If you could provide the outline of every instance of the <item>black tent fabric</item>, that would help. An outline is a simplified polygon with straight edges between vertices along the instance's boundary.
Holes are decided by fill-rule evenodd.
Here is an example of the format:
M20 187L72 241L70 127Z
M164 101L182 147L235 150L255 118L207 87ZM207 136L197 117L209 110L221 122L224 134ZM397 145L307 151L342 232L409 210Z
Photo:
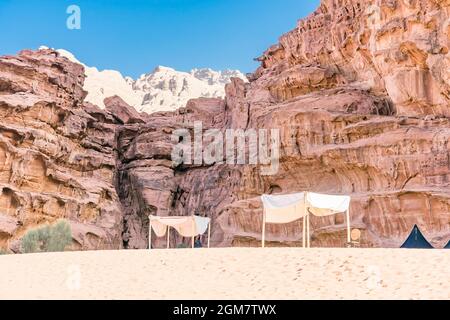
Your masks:
M433 247L426 239L421 232L417 225L415 225L412 230L409 236L406 240L401 247L402 248L417 248L428 249L432 249Z
M444 248L445 249L450 249L450 240Z

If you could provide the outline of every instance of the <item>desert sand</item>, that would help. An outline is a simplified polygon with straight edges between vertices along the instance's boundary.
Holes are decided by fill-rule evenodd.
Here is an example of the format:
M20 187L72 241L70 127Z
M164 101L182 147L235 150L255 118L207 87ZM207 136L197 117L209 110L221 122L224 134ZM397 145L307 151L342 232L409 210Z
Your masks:
M0 256L0 299L27 299L426 299L450 299L450 250L361 249L245 248L223 248L215 249L128 250L51 253Z

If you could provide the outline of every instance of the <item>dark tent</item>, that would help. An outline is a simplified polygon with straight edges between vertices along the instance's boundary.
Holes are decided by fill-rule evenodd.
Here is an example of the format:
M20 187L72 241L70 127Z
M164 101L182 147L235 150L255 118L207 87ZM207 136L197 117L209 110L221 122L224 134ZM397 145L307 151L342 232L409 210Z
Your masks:
M426 239L421 232L417 225L415 225L412 230L409 236L406 240L401 247L402 248L418 248L429 249L434 247L426 240Z
M444 248L445 249L450 249L450 240Z

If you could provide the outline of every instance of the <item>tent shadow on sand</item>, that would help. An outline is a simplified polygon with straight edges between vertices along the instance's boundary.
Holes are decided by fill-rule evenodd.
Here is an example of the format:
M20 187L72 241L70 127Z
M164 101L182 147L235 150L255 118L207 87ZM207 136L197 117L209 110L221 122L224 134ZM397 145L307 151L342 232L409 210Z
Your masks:
M429 243L420 230L417 225L414 225L414 226L410 234L406 240L401 247L402 248L406 248L433 249L434 247ZM450 246L450 243L446 246Z

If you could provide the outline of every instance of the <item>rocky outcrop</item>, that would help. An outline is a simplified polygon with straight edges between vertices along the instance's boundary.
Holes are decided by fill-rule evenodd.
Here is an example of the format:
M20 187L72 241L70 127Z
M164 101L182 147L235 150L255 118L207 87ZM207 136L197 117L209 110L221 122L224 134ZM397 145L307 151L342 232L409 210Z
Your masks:
M8 56L0 57L0 247L8 246L17 252L20 247L16 243L26 231L38 225L64 218L70 221L74 238L73 249L117 249L122 247L122 218L120 205L113 181L115 170L115 127L117 123L111 115L91 105L81 105L85 95L83 90L84 72L82 66L60 57L53 50L42 50L35 52L23 51L16 57Z
M123 99L118 96L112 96L104 99L105 110L108 112L121 124L141 123L145 123L144 116L136 111L133 107L129 106Z
M245 171L246 181L242 189L250 191L242 200L230 206L230 213L224 213L224 220L236 230L244 230L249 209L259 203L245 198L275 189L281 192L308 190L327 193L352 195L352 220L363 232L363 244L371 246L398 246L415 223L420 224L431 241L437 246L441 246L450 232L449 195L449 128L448 68L444 67L450 57L448 53L449 42L448 25L450 9L448 1L388 1L324 0L316 12L299 22L297 28L281 37L279 44L271 48L259 59L262 65L255 73L246 95L250 110L250 127L280 127L282 131L282 162L279 174L261 179L250 169ZM340 245L343 228L342 216L327 220L313 219L313 245ZM272 227L272 239L298 239L298 229ZM269 90L271 99L261 106L261 96L266 95ZM256 238L259 228L257 223L250 227Z
M430 114L448 116L448 81L446 73L448 62L448 1L420 0L409 1L403 0L379 1L347 0L323 0L318 10L307 18L299 21L296 29L282 36L279 44L271 48L260 59L262 66L257 73L260 78L281 101L286 99L333 86L346 86L351 85L365 88L378 95L387 94L396 107L396 114L408 116Z
M258 197L264 193L286 193L306 190L336 194L352 195L352 225L362 230L362 246L398 247L415 223L419 224L429 239L438 247L443 245L450 233L449 194L448 190L450 173L449 144L448 52L449 40L448 20L450 9L448 1L417 0L401 1L324 0L316 12L299 22L297 28L281 37L279 43L260 56L261 66L250 78L251 82L246 84L236 79L226 89L226 104L207 100L191 102L186 109L173 114L159 115L172 124L191 126L195 120L203 120L207 128L213 127L223 131L228 128L255 129L281 129L281 155L279 171L275 175L262 176L259 166L225 165L221 164L173 167L167 160L170 154L168 136L176 127L152 129L152 135L164 135L165 145L139 142L150 133L135 132L133 140L123 132L118 138L135 143L135 155L127 150L128 164L139 164L139 170L134 166L132 172L145 172L165 185L141 178L127 180L123 185L131 184L149 211L164 214L191 214L195 212L211 216L214 222L212 242L216 245L257 245L261 235L261 204ZM312 246L343 246L345 239L344 216L312 219ZM268 225L268 241L278 245L297 245L301 237L301 224L297 223L282 226ZM136 238L145 237L146 223L140 204L132 215L142 231ZM214 121L206 120L203 105L214 111ZM149 196L140 191L140 182L150 185Z

